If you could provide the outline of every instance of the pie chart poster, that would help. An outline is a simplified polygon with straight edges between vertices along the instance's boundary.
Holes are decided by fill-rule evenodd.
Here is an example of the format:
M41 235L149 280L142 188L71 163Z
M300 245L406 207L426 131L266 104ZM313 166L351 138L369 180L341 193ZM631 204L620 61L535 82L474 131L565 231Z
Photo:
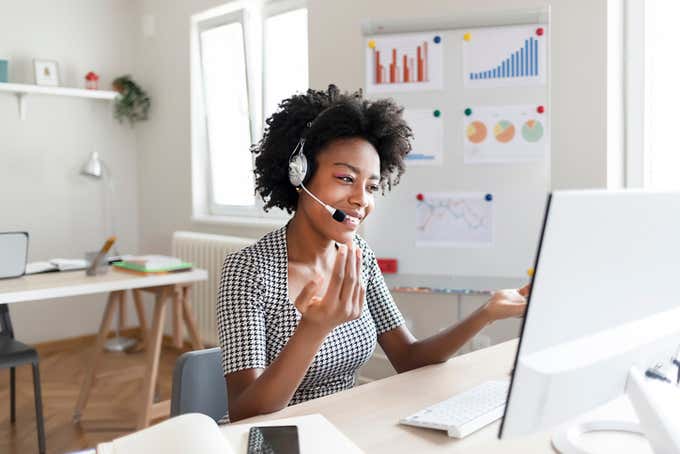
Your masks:
M546 109L542 106L536 105L512 105L508 106L472 106L466 109L463 114L464 161L466 164L507 163L545 160L548 152L548 130Z

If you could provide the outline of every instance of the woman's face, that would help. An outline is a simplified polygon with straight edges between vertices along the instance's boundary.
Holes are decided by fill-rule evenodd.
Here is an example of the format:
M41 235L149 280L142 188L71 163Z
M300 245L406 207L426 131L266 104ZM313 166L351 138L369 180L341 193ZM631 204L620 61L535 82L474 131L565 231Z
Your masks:
M360 224L373 210L375 202L374 197L380 189L380 162L377 150L367 141L360 138L346 138L332 141L316 155L316 171L306 187L323 202L346 213L347 217L342 223L338 222L319 204L302 190L297 209L308 216L314 227L326 237L337 242L346 243L350 242Z

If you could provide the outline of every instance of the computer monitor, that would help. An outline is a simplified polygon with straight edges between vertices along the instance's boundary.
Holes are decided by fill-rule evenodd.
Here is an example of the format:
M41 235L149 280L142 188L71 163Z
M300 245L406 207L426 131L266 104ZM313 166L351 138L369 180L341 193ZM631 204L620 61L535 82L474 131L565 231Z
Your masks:
M654 447L675 445L677 449L665 452L680 452L680 421L663 422L661 406L676 398L680 404L679 389L659 382L650 384L640 372L659 361L667 361L676 354L680 341L680 238L680 193L593 190L589 191L558 191L549 196L537 256L527 310L523 323L507 404L499 434L499 438L508 438L548 430L627 392L640 418L642 429ZM659 404L654 396L668 391L670 396ZM649 426L660 426L661 433L650 434Z

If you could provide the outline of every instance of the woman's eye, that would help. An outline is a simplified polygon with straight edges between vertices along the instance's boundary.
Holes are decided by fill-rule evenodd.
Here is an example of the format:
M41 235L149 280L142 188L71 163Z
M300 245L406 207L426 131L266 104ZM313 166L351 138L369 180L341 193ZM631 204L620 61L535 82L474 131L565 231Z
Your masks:
M368 188L369 192L373 193L379 190L379 187L376 185L370 185Z
M337 177L344 182L349 183L353 183L354 181L353 177L349 176L339 176L341 177Z

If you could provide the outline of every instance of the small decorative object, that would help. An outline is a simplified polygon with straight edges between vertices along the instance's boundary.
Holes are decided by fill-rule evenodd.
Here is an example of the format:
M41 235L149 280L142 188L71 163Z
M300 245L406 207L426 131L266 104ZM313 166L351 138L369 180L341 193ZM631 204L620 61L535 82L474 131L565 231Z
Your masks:
M8 61L6 60L1 60L0 58L0 83L7 83L8 81Z
M86 74L85 78L86 82L86 89L93 90L97 90L98 86L99 76L95 73L91 71Z
M38 85L55 86L59 86L59 77L58 62L51 60L34 60L35 83Z
M126 117L132 127L136 121L143 121L148 119L148 114L151 104L151 100L144 90L135 83L128 74L113 80L113 89L121 95L116 98L114 114L115 118L122 122Z

